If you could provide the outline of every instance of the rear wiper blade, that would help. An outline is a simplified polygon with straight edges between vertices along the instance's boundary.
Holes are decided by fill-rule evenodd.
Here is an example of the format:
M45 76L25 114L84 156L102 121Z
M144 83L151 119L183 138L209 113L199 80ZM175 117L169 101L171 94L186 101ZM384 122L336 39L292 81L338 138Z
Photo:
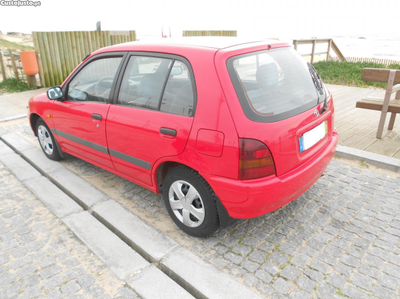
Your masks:
M323 107L320 112L320 114L322 114L326 111L328 107L327 103L328 95L324 86L321 78L317 72L316 73L318 82L319 81L322 91L323 89L324 97L324 103Z
M321 82L321 81L318 80L318 76L320 80L320 78L315 69L310 63L307 63L311 77L316 88L320 95L324 94L323 93Z
M328 97L321 78L315 68L309 63L307 63L309 68L310 73L315 86L318 91L319 91L320 95L324 95L324 105L320 112L320 114L323 114L327 109L327 99Z

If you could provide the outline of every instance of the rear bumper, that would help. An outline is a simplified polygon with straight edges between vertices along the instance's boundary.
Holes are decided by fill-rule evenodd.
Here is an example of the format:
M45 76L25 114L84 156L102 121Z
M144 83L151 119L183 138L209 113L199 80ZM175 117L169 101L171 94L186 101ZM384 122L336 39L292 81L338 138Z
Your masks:
M280 208L299 196L314 184L323 173L334 155L338 139L338 132L334 130L331 142L316 157L294 170L279 177L270 177L251 180L237 180L217 176L202 174L219 198L229 214L233 218L250 218L259 216Z

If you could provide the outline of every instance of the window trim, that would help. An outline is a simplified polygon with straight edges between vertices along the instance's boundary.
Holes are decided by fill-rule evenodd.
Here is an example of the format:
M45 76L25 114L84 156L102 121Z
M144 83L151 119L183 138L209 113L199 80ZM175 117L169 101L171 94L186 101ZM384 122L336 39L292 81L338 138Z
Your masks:
M161 105L165 91L166 87L168 83L171 72L172 69L176 60L174 59L172 59L172 62L170 66L169 67L166 78L165 79L162 89L156 111L162 112L159 110L161 109Z
M84 103L90 103L109 104L113 102L112 95L113 97L115 87L120 74L122 68L125 62L126 57L128 52L108 52L106 53L102 53L95 55L91 57L86 61L82 64L78 68L65 83L62 88L63 94L63 101L75 102ZM74 78L88 65L96 60L107 58L118 58L118 57L122 58L115 75L109 96L106 102L94 101L80 101L72 100L68 99L68 93L69 85Z
M241 105L243 111L247 118L253 121L261 123L271 123L283 120L290 118L307 111L317 106L318 104L318 98L315 102L311 102L307 104L292 110L276 115L263 115L255 111L251 106L252 106L251 102L247 98L244 87L243 87L240 79L233 65L234 61L240 58L254 55L258 53L266 52L267 53L269 52L284 51L292 47L284 47L275 49L268 50L264 49L259 51L242 54L231 57L226 61L227 69L232 83L237 96Z
M193 70L189 60L182 56L171 54L152 52L132 51L127 53L118 77L114 91L112 104L120 106L157 112L172 115L176 115L184 117L194 117L197 105L197 93L196 82ZM164 83L159 104L157 109L151 109L143 107L122 104L118 103L118 98L122 84L123 79L126 72L128 71L127 68L129 61L132 56L149 57L161 58L173 60L169 69L168 74ZM170 74L175 61L179 61L185 64L188 69L190 73L190 80L192 85L193 99L193 110L190 116L180 115L162 111L160 111L160 104L164 95L165 89L167 85Z

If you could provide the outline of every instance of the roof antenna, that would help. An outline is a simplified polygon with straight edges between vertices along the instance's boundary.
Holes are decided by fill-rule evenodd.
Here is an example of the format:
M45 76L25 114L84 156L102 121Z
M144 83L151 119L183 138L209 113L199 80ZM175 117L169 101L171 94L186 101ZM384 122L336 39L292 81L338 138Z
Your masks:
M268 46L268 50L272 48L272 47L269 43Z

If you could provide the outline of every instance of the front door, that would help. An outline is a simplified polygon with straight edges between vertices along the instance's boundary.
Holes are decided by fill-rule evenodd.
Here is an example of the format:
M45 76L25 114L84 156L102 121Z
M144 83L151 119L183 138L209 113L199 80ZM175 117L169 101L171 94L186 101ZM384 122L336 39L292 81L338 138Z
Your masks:
M115 167L120 172L148 185L153 185L151 178L152 167L158 159L168 156L176 156L184 150L192 126L195 101L195 96L192 71L189 63L185 60L174 56L158 54L154 55L137 53L130 56L128 63L118 94L116 104L111 106L108 113L106 131L110 154Z
M65 100L61 101L55 101L53 105L53 120L54 126L52 130L61 146L79 157L89 160L95 164L100 164L107 167L114 168L108 153L105 130L106 128L105 124L110 105L112 90L123 58L123 54L109 54L97 56L92 58L82 66L66 84L63 89L65 96Z

